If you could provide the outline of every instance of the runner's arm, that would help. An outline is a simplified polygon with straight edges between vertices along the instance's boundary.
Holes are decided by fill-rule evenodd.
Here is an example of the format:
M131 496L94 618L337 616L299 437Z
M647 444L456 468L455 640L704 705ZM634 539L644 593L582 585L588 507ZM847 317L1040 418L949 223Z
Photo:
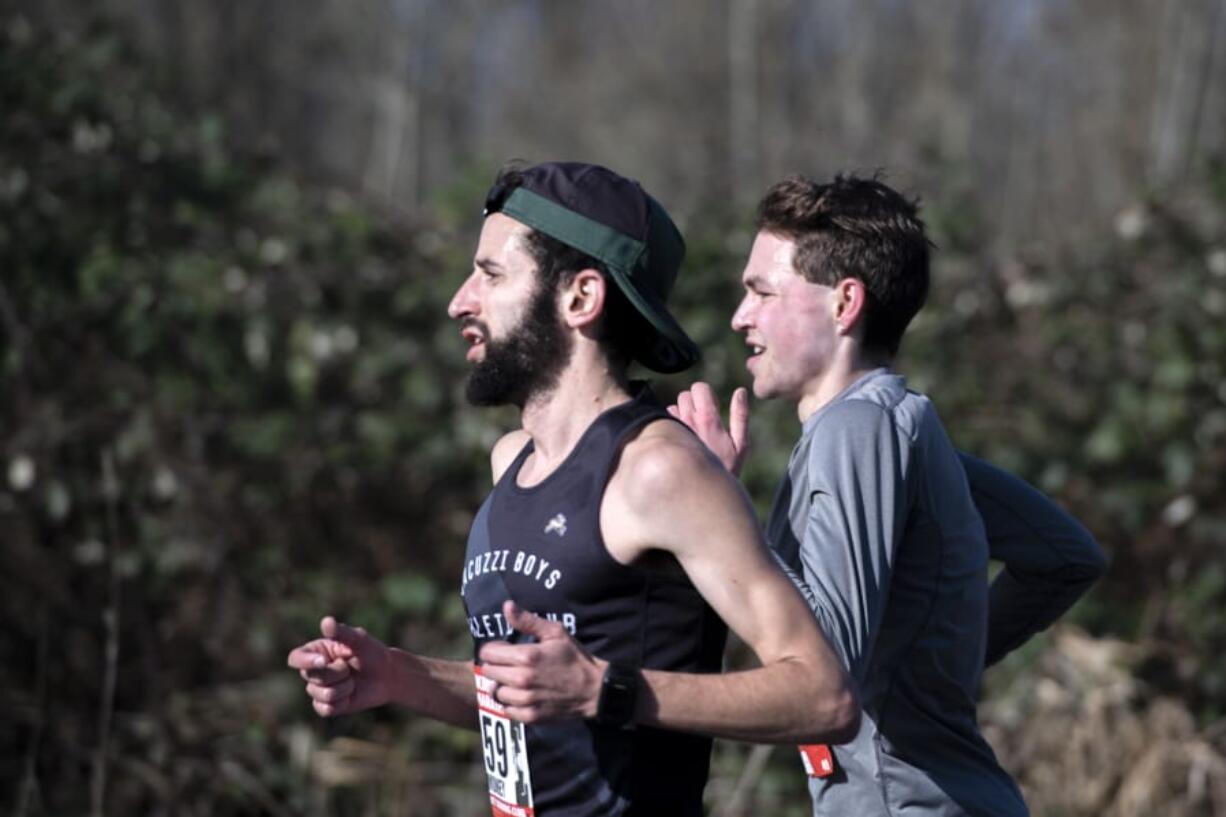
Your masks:
M743 490L718 462L678 428L665 426L671 440L662 435L628 464L620 494L624 514L637 521L635 538L672 553L710 606L757 655L761 668L719 675L688 675L644 670L645 689L638 713L644 723L760 742L842 742L853 737L858 727L858 706L853 685L795 587L779 569L762 540L755 516Z
M834 406L823 415L821 433L815 434L807 465L811 490L807 517L799 541L772 542L781 567L803 596L846 667L860 679L881 623L892 575L897 527L905 516L907 499L906 468L894 438L895 429L884 411L868 402L856 401ZM743 461L748 438L749 412L747 399L731 405L727 430L721 422L717 398L708 385L700 382L681 394L669 413L686 423L731 472L736 473Z
M349 714L391 703L398 704L418 713L464 728L477 729L474 680L471 662L431 658L388 647L361 628L347 626L327 616L321 623L321 638L306 643L291 651L287 660L288 666L299 671L317 713L325 717Z
M396 670L396 680L393 687L392 702L415 712L462 728L478 730L473 662L442 659L421 656L398 649L391 649Z
M991 558L1004 564L992 583L990 592L988 640L985 663L991 665L1050 625L1072 605L1107 570L1107 558L1087 529L1027 482L980 459L959 452L974 501L984 522Z
M806 464L810 494L804 528L794 554L781 554L801 580L797 583L843 663L854 679L863 679L883 620L893 576L899 530L906 520L909 502L905 453L897 443L896 430L889 413L869 401L854 400L834 404L825 411L813 436Z

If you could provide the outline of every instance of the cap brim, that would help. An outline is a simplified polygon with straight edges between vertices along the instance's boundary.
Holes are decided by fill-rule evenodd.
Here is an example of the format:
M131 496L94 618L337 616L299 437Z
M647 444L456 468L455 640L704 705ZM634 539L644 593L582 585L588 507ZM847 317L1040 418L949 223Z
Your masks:
M653 293L639 289L632 278L619 268L610 266L609 271L620 289L635 308L650 324L656 332L656 338L637 353L636 358L640 363L657 372L668 374L682 371L694 365L700 358L699 348L688 336L660 299Z

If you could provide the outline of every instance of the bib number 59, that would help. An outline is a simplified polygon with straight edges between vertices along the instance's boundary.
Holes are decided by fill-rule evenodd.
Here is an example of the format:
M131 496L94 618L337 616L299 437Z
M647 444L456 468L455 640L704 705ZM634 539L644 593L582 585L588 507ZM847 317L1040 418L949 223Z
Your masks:
M507 723L501 719L497 720L482 712L480 720L481 730L484 747L483 753L488 774L495 774L500 777L506 777L509 771L507 747Z
M530 778L527 741L524 725L507 717L505 709L495 698L496 684L484 677L479 666L474 668L483 756L488 780L492 817L534 817L533 797Z

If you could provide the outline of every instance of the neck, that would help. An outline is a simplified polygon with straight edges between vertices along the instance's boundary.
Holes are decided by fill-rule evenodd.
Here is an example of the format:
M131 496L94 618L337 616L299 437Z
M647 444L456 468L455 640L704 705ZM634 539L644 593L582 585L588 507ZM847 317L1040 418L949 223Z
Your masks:
M799 420L802 424L815 413L831 401L862 376L874 369L891 366L892 360L889 356L878 353L870 353L856 345L849 345L842 348L842 354L836 354L829 367L812 384L801 397L797 408Z
M573 355L571 361L561 372L554 388L529 398L521 413L522 428L533 438L537 468L545 468L564 460L587 428L604 411L629 399L629 385L625 376L614 373L602 357L580 360L581 355Z

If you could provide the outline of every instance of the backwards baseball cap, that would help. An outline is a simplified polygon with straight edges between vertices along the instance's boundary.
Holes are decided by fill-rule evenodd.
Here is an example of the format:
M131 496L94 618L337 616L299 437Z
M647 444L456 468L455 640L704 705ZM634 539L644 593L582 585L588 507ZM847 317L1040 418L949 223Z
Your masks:
M485 216L500 212L601 262L633 307L644 317L655 334L639 348L635 359L653 370L665 373L681 372L699 360L699 350L665 306L685 253L685 242L665 210L635 182L598 165L568 162L548 162L518 170L518 185L500 177L486 195Z

